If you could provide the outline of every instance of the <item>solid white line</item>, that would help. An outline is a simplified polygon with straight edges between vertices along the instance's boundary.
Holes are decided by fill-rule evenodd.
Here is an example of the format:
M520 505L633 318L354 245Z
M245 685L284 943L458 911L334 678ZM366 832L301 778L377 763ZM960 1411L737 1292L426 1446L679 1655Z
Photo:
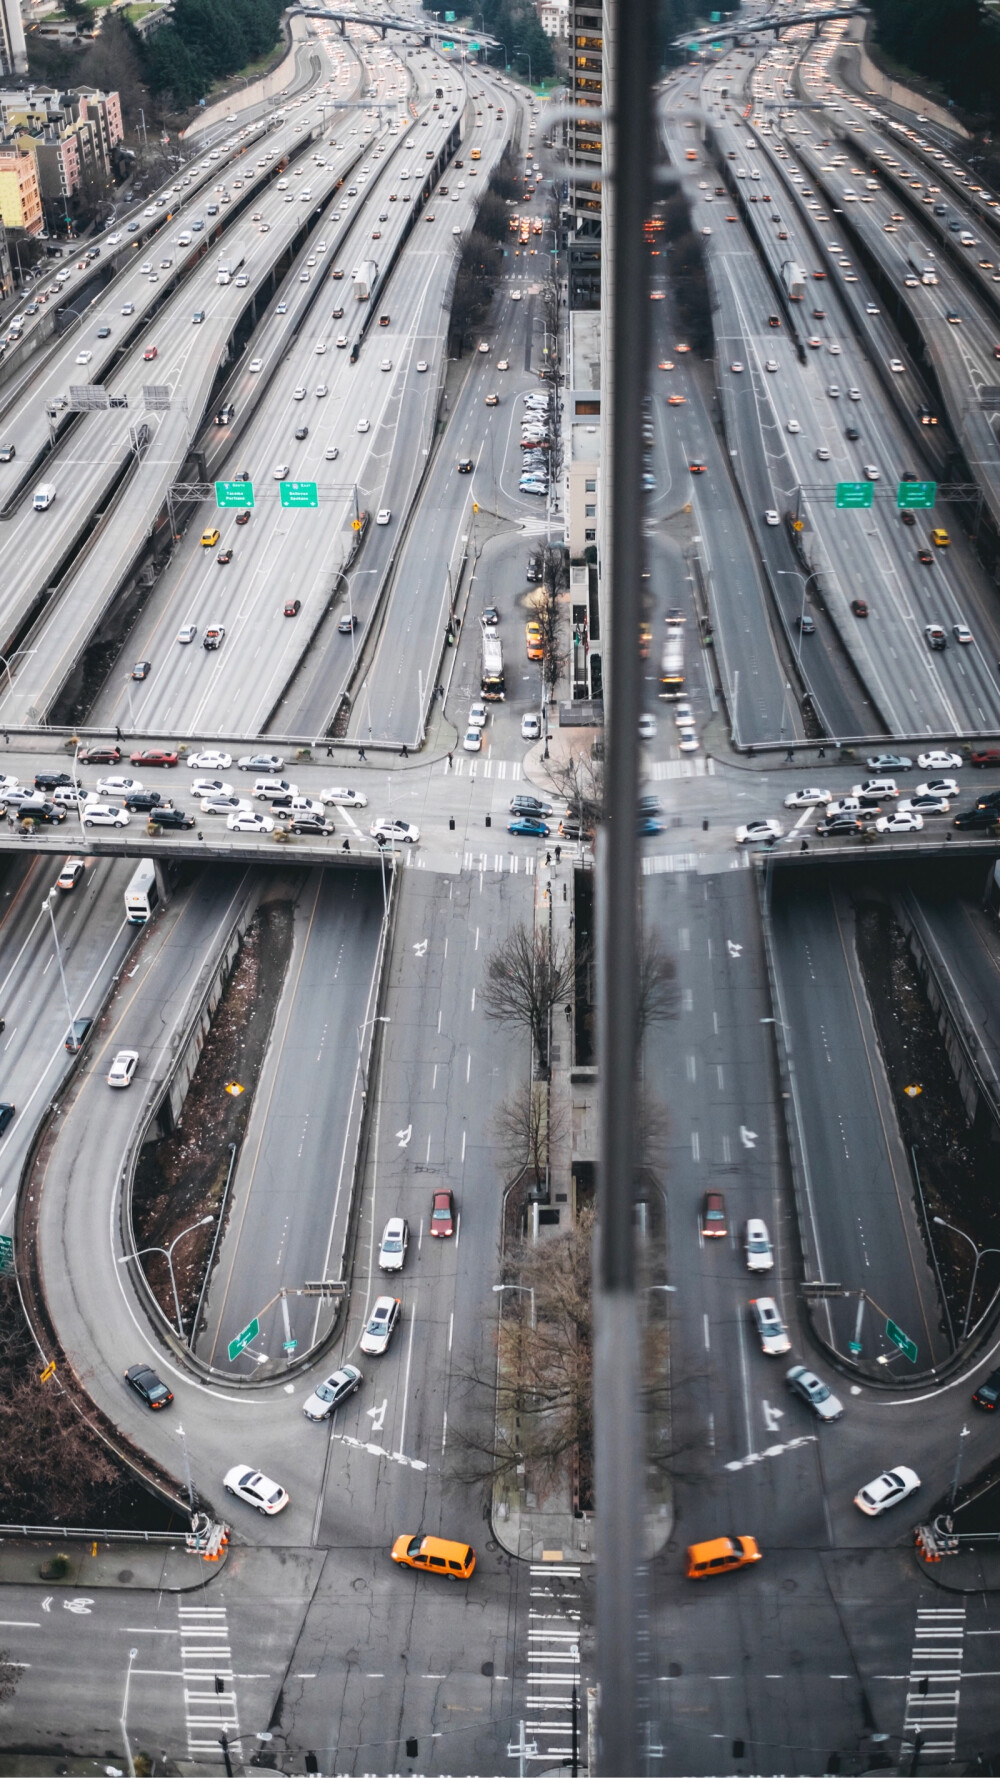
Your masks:
M411 1311L409 1327L409 1336L405 1371L403 1397L402 1416L398 1444L398 1453L402 1455L405 1444L405 1430L409 1399L409 1384L415 1325L415 1317Z

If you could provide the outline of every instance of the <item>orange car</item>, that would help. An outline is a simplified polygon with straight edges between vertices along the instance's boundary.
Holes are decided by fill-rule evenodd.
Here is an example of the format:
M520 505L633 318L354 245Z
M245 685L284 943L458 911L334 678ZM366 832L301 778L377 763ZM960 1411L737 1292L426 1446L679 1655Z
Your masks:
M686 1577L694 1579L708 1578L717 1574L730 1572L761 1560L763 1555L753 1537L725 1536L689 1546L687 1552Z
M675 394L671 394L667 399L669 406L682 405L686 403L686 399L683 395Z
M526 625L526 636L527 656L529 660L543 660L543 640L541 626L533 620Z

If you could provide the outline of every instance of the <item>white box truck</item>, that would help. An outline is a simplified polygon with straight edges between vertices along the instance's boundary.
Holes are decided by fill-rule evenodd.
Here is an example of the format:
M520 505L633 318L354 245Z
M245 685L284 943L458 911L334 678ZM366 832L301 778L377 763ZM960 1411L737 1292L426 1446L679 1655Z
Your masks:
M56 496L56 489L54 484L50 482L42 482L36 487L33 497L33 506L36 511L47 510L53 503Z
M378 276L378 265L374 260L366 259L355 269L352 275L352 282L355 296L358 301L369 300L375 282Z
M222 260L219 265L217 273L217 285L228 285L243 265L245 258L245 254L238 254Z

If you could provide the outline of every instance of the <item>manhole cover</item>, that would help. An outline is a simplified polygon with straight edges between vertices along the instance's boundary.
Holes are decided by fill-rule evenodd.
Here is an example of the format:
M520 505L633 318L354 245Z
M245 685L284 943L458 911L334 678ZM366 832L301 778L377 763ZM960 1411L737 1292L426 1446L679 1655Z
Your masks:
M793 1592L798 1590L798 1583L793 1577L787 1577L782 1582L782 1588L787 1592Z
M126 1568L118 1572L118 1580L122 1583L128 1583L134 1578L134 1574L132 1570Z
M361 1591L366 1589L367 1583L364 1578L359 1577L354 1579L352 1582L352 1589L356 1591Z
M491 1539L487 1541L487 1549L492 1552L499 1547L497 1540Z
M492 1661L486 1660L481 1666L481 1672L483 1676L493 1678L495 1669Z

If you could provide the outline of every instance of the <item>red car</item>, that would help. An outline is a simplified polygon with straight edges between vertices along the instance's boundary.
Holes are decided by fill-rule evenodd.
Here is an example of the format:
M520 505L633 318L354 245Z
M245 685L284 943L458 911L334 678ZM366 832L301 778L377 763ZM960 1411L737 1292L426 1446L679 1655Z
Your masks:
M981 767L1000 765L1000 750L982 750L971 752L969 759L969 763L974 766Z
M701 1224L701 1235L706 1238L724 1238L729 1234L723 1193L716 1190L707 1190L704 1195Z
M301 608L301 600L294 598L286 601L284 605L284 617L292 617L297 616Z
M693 461L689 463L689 473L693 475L699 475L707 472L707 464Z
M133 752L130 756L130 764L139 765L170 767L177 766L179 757L177 752L158 749L149 749Z
M145 350L143 356L145 361L150 361L156 359L158 355L158 347L152 346Z
M853 614L859 618L867 618L869 614L869 608L866 600L862 598L856 598L851 600L851 609Z
M241 527L249 523L251 517L251 513L249 509L243 509L237 516L235 521L236 525Z
M121 750L114 744L81 748L77 756L80 763L104 764L117 764L122 758Z
M433 1192L430 1228L431 1237L451 1237L454 1233L455 1220L453 1195L450 1189L444 1189Z

